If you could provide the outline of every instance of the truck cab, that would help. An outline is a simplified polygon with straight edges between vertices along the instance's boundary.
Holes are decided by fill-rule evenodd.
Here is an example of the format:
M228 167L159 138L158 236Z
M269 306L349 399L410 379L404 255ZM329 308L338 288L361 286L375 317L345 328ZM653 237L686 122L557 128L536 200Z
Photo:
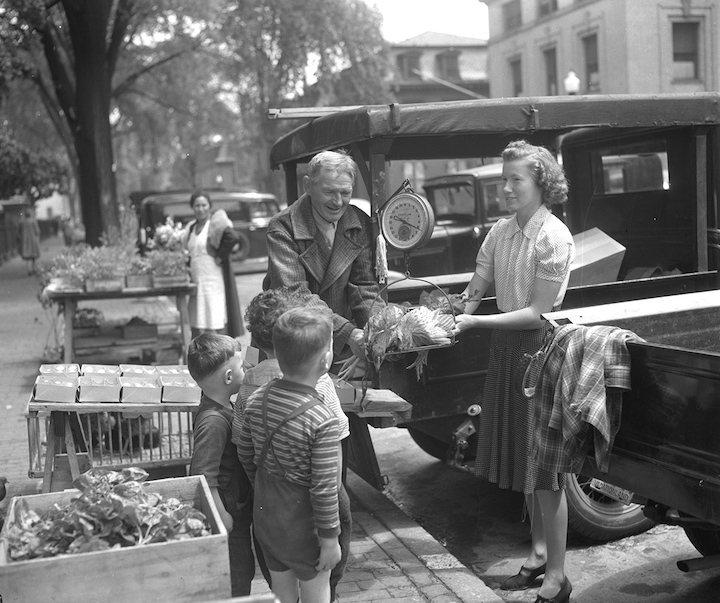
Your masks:
M382 295L391 301L418 304L421 295L434 287L453 293L462 291L473 274L475 254L487 229L504 214L499 180L493 180L501 152L511 140L521 139L550 148L562 163L570 183L569 202L556 210L578 240L590 232L598 232L624 250L611 276L590 269L583 261L596 252L586 245L577 256L578 267L565 298L563 310L717 290L720 247L718 204L720 193L720 94L712 92L687 95L634 95L508 98L405 105L394 104L333 110L297 128L274 143L270 161L285 171L288 200L297 198L297 171L320 150L346 148L355 158L360 170L359 186L371 201L374 235L380 234L376 213L401 183L392 180L390 164L408 161L437 161L456 166L462 161L482 167L429 179L421 192L430 200L446 240L440 245L437 231L425 248L401 257L410 276L385 288ZM396 418L396 426L408 429L416 443L427 452L460 469L470 461L480 417L488 357L489 333L481 329L464 332L450 348L430 350L422 378L406 368L414 360L384 362L377 371L371 366L369 378L372 387L391 390L413 405L410 417ZM581 534L602 540L638 533L651 525L639 506L615 501L592 487L590 476L573 476L568 492L571 527ZM380 470L363 458L363 454L350 455L350 466L369 481L382 488ZM486 297L477 310L480 314L498 312L493 297ZM428 268L431 257L454 261L438 271ZM449 243L451 232L462 244Z

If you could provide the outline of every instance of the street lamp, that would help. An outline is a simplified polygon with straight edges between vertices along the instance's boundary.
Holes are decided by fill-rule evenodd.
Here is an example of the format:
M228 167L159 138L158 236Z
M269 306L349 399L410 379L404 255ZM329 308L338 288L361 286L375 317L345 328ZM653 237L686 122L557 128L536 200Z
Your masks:
M574 71L570 70L568 74L564 80L564 87L567 95L577 95L580 90L580 80Z

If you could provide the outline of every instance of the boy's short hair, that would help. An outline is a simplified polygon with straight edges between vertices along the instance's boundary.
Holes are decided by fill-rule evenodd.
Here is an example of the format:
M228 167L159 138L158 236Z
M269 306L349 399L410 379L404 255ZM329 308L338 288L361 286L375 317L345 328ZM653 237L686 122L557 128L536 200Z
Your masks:
M229 336L213 333L203 333L192 340L188 348L188 370L195 381L203 380L210 376L225 365L241 348L241 343Z
M262 349L266 351L274 351L273 340L273 328L279 317L285 312L291 309L305 306L311 297L310 292L304 292L296 287L282 287L261 292L252 299L245 312L245 320L247 324L247 328L253 337L253 341Z
M332 337L332 322L329 310L321 308L298 307L287 311L278 318L273 329L273 345L280 369L284 371L296 372L314 361L319 355L327 350Z

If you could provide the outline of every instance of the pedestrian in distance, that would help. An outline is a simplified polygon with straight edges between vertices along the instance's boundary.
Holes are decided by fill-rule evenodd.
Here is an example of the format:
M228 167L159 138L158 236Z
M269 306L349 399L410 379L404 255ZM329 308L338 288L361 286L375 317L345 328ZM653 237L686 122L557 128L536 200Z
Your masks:
M532 542L531 552L517 575L511 577L500 586L507 590L523 590L530 587L538 576L545 575L535 603L566 603L573 588L564 571L567 531L567 504L564 491L566 474L551 472L541 468L529 455L533 430L533 410L519 387L514 372L520 369L523 356L539 351L549 327L543 323L542 314L559 308L566 292L575 251L572 237L566 226L550 211L549 206L566 201L568 186L564 173L553 155L546 149L520 140L509 144L502 153L504 190L507 207L516 213L496 223L488 233L477 256L476 270L464 292L465 313L457 315L456 334L474 328L492 328L490 359L483 399L475 471L477 476L498 484L500 488L524 492L531 520ZM494 283L499 314L473 315L486 291Z
M236 337L243 334L241 310L230 260L231 253L238 244L239 239L226 212L221 209L213 211L210 195L202 191L196 191L191 196L190 201L195 217L186 227L184 235L184 247L189 252L191 279L197 287L189 302L190 321L193 337L205 332L215 332Z
M233 422L233 441L238 444L244 408L250 395L263 385L283 376L273 347L272 334L274 326L280 316L292 308L311 307L325 307L324 303L315 296L292 288L280 288L262 292L253 298L245 312L246 324L254 343L267 357L255 366L245 365L245 375L235 407ZM341 550L341 559L330 573L330 601L335 601L337 585L345 572L349 553L352 529L352 521L349 497L341 478L338 482L338 493L340 528L339 542ZM349 421L340 404L333 381L327 373L318 378L315 388L322 401L334 414L338 420L338 440L339 478L344 475L342 459L342 443L350 436ZM262 570L264 561L258 558Z
M36 274L36 262L40 255L40 228L37 220L35 216L35 210L31 205L24 209L18 225L19 229L18 234L18 243L20 255L26 262L27 274L30 275Z
M250 482L239 460L235 444L231 440L233 405L230 399L238 393L244 374L240 345L235 339L225 335L210 333L204 333L193 339L188 348L188 371L202 389L201 401L193 422L193 437L194 445L190 467L190 475L204 475L223 523L228 533L231 585L233 597L249 596L255 571L255 563L250 536L251 506L251 489Z
M326 374L332 362L332 321L329 312L311 308L295 308L282 314L273 327L273 347L283 376L260 387L249 398L243 414L238 445L239 458L254 485L253 526L271 575L272 588L281 603L296 603L299 595L304 603L328 603L330 599L330 572L340 561L338 497L338 419L321 400L315 388L320 377Z

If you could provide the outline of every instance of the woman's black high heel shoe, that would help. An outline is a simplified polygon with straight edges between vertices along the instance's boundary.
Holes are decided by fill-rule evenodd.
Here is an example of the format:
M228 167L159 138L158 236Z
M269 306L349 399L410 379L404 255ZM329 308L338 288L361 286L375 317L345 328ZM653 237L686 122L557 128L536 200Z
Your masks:
M502 583L500 587L503 590L513 591L526 590L532 585L536 578L545 573L546 569L546 564L544 564L539 567L532 570L522 566L518 574L509 578Z
M572 591L572 586L568 578L566 576L559 592L552 598L549 599L538 595L534 603L569 603L570 595Z

